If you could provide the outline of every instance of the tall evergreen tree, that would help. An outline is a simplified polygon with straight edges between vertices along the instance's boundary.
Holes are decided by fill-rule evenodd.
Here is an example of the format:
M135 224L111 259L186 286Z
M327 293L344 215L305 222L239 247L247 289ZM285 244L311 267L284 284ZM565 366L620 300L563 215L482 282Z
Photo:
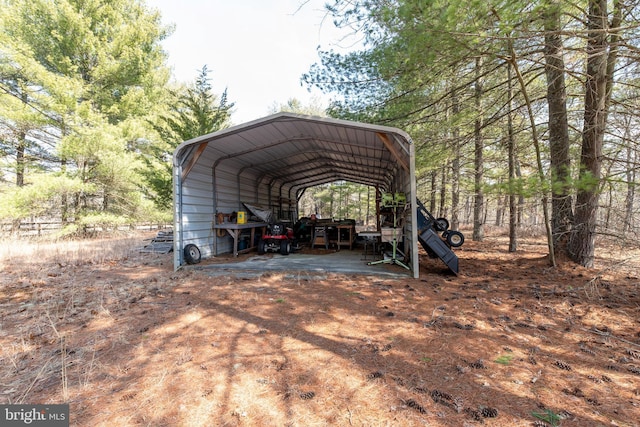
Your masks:
M31 117L1 114L5 129L23 129L9 141L14 147L15 169L25 185L33 182L25 172L25 157L21 152L28 142L37 147L45 147L47 156L38 163L59 174L63 174L86 185L70 196L66 190L52 205L51 215L77 219L95 212L133 217L139 214L141 200L134 186L140 179L135 172L133 146L146 134L143 118L156 108L163 95L169 75L160 41L168 34L168 29L161 25L159 12L148 9L141 0L4 0L0 15L0 97L18 99ZM21 83L20 89L14 84L16 80ZM7 194L17 190L6 189Z
M176 147L184 141L220 130L229 126L231 113L234 104L228 102L226 89L219 98L213 93L206 64L200 71L193 85L173 94L175 102L172 102L168 112L160 116L151 123L159 137L159 141L153 143L144 148L142 158L145 164L145 168L141 170L146 184L146 192L160 209L168 209L172 202L172 154Z

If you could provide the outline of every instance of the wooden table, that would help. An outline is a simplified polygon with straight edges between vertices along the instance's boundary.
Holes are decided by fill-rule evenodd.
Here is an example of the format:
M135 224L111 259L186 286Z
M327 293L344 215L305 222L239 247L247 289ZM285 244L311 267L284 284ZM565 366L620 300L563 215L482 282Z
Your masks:
M314 227L311 246L315 249L315 245L324 245L327 250L330 243L336 245L339 251L341 246L348 246L350 250L353 248L353 243L355 239L355 225L340 223L317 223ZM328 234L330 229L337 229L337 239L330 239ZM348 234L347 240L343 240L341 237L341 230L346 230Z
M335 242L339 250L341 246L348 246L350 251L353 247L353 245L355 238L355 225L349 225L342 224L335 226L338 230L338 238L336 242ZM343 241L341 238L341 230L347 230L348 234L347 241Z
M233 239L233 253L236 258L239 254L238 247L238 240L242 231L246 230L250 230L251 235L249 245L248 247L239 252L245 252L255 248L255 230L260 228L263 236L265 234L266 226L269 224L262 222L248 222L244 224L239 224L230 222L228 223L214 224L213 229L217 230L221 229L226 231ZM218 255L217 243L218 239L215 239L214 249L215 255Z

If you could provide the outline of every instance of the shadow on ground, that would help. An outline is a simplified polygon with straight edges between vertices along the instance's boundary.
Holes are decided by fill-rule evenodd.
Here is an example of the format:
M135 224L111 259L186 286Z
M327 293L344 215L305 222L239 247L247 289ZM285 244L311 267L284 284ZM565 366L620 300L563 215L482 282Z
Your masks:
M281 272L287 274L293 274L297 277L301 274L323 277L330 273L353 275L366 275L390 278L405 278L412 277L411 272L399 265L388 263L381 263L373 265L367 263L372 262L379 262L381 258L370 255L365 255L361 250L317 251L304 251L285 255L268 253L263 255L251 255L240 258L227 257L217 258L210 262L187 267L193 269L200 270L211 276L225 275L231 273L244 277L256 277L266 272Z

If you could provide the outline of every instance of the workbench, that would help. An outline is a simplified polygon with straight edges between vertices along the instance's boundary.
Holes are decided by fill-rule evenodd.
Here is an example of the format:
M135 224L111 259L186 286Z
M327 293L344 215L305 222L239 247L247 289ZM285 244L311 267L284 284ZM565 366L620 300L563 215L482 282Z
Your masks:
M314 226L311 248L315 248L315 245L324 245L326 250L329 248L329 244L335 244L339 250L341 246L347 246L350 250L353 248L353 244L355 240L355 225L340 223L319 223ZM333 229L337 230L337 238L333 238L329 234ZM341 238L343 233L345 234L345 239Z
M244 253L256 248L255 243L255 233L257 229L261 229L261 235L264 235L268 224L265 222L249 222L241 224L230 222L226 222L212 225L214 230L225 230L233 239L233 253L236 258L240 252ZM238 249L238 241L241 233L246 230L250 230L250 239L248 247L240 251ZM214 255L218 256L218 238L214 238Z

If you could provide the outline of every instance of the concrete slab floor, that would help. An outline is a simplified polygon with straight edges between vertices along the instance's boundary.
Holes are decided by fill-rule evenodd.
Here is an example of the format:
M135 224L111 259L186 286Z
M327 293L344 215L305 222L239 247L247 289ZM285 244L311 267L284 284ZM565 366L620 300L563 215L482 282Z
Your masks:
M346 250L334 251L330 250L312 253L295 252L285 256L278 253L269 253L262 255L255 254L242 259L228 258L228 261L193 265L188 268L204 271L209 275L215 276L232 274L243 277L256 277L265 272L282 272L299 278L300 274L325 277L327 273L338 273L350 275L368 275L387 278L401 278L412 277L412 273L401 266L392 264L367 265L368 262L380 260L380 257L375 258L371 255L365 256L361 250Z

